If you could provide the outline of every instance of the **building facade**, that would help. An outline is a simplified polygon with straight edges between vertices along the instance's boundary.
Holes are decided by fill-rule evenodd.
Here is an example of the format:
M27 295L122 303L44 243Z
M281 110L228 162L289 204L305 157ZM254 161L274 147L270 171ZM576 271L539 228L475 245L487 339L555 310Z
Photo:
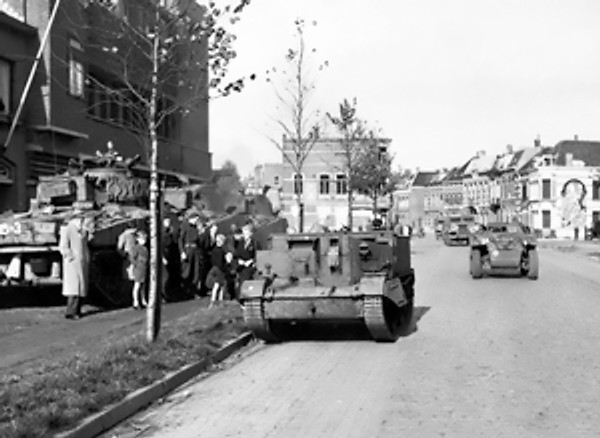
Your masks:
M115 58L118 54L115 46L99 44L103 20L116 23L122 20L143 25L143 0L122 0L112 16L106 17L97 5L77 0L62 0L54 21L15 133L0 159L0 166L6 167L7 180L0 184L0 209L25 210L34 194L37 180L40 176L59 173L65 169L70 159L92 156L99 150L104 150L108 142L112 142L116 150L125 157L140 155L143 163L147 163L149 153L143 132L135 122L135 115L130 106L115 90L124 90L124 77L115 68ZM45 31L50 22L53 0L1 0L0 9L0 96L4 101L0 117L0 143L5 143L37 51ZM211 174L211 156L208 146L208 99L202 99L186 117L176 113L169 115L159 127L159 166L162 174L192 182L208 181ZM180 91L176 87L166 88L160 99L181 99Z
M303 164L301 173L297 175L290 162L294 160L292 142L284 137L282 142L284 146L282 154L282 203L284 215L294 230L299 230L299 216L298 193L301 197L304 207L304 230L308 231L317 225L322 225L332 229L338 229L348 224L348 181L346 161L342 144L342 139L333 137L321 138L317 139L311 151L307 156ZM367 227L373 219L373 200L367 196L356 193L353 196L353 225L355 229ZM391 203L390 196L384 196L377 200L378 214L387 215ZM381 153L387 153L391 140L382 138L376 141Z

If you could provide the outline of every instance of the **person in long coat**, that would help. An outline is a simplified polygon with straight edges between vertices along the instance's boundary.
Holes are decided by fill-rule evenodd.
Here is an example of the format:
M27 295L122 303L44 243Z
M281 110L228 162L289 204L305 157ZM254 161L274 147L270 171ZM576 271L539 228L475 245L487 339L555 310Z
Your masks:
M59 245L59 249L63 258L63 277L62 294L67 297L67 307L65 317L69 319L77 319L81 317L81 311L82 299L86 297L88 293L88 276L90 259L87 236L83 228L83 218L79 217L74 217L64 226L61 229Z
M163 299L168 301L181 295L181 265L178 242L178 235L173 223L173 218L169 217L163 218L162 243L162 260L163 264L162 289Z
M179 249L181 257L181 276L183 280L185 292L191 296L195 296L202 284L202 255L199 244L200 233L198 229L198 223L200 219L199 214L191 213L187 221L183 223L179 237Z

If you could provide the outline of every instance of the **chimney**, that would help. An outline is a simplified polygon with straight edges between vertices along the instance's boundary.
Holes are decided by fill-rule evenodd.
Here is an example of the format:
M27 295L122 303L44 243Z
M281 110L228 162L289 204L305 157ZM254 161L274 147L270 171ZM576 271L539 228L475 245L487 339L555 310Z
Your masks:
M513 150L513 145L509 144L506 146L506 150L508 154L512 154L514 149Z
M541 147L541 140L539 134L534 141L534 146L537 147Z
M578 135L576 133L574 136L574 141L579 141Z

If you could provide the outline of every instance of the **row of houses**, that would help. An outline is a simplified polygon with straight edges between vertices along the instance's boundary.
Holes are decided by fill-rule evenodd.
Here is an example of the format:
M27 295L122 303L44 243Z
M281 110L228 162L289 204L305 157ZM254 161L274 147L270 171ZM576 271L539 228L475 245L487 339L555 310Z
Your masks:
M129 157L140 155L143 163L147 163L148 152L137 127L130 106L111 90L124 89L124 73L115 66L115 47L98 43L106 23L126 22L141 29L148 11L148 0L120 0L110 16L105 17L97 4L79 0L63 0L59 3L51 0L0 0L0 149L0 210L24 210L35 193L36 184L40 176L55 174L64 170L70 159L92 156L99 150L104 150L109 141L122 156ZM201 99L185 118L179 113L170 114L158 130L160 151L159 164L162 174L171 179L186 182L202 182L210 179L212 166L208 138L208 101ZM175 86L164 90L161 99L182 99L186 91ZM42 48L40 61L28 93L24 91L40 46ZM207 51L206 45L194 46L200 56ZM15 119L17 123L10 142L6 144ZM205 63L198 66L198 74L207 69ZM23 101L21 116L17 118L18 109ZM52 14L55 5L59 5L56 15ZM48 38L43 38L49 29Z
M510 146L502 154L494 155L479 151L462 165L455 168L429 172L418 171L409 184L394 193L391 213L393 221L429 229L433 227L437 218L453 207L469 207L481 223L498 220L518 220L537 230L541 235L568 238L583 238L585 231L600 221L600 141L584 141L575 136L573 140L564 140L553 146L543 146L538 137L533 146L516 149Z

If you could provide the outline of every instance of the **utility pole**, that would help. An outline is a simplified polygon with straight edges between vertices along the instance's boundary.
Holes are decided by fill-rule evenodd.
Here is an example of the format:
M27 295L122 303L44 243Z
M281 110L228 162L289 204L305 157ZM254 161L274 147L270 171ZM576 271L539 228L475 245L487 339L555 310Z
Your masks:
M27 98L41 58L49 37L51 29L61 2L61 0L55 0L55 2L47 26L45 30L33 64L24 88L14 117L12 121L11 126L4 144L4 149L7 149L14 134L19 119Z

